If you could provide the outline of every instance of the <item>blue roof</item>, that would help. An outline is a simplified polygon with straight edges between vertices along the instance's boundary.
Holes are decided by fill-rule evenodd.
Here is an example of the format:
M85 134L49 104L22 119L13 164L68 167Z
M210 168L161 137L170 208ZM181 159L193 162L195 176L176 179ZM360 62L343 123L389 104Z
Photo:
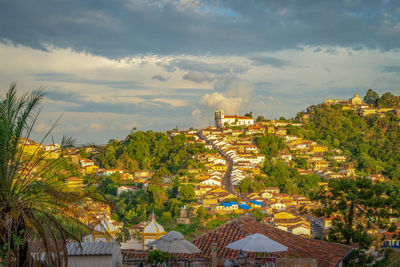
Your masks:
M252 200L248 202L255 204L253 205L258 205L262 206L262 202L254 200Z
M231 202L226 202L219 204L222 205L225 207L229 207L234 205L238 205L238 203L234 201L229 201Z
M251 208L251 207L247 205L242 204L238 206L240 207L240 208L244 210L252 209Z

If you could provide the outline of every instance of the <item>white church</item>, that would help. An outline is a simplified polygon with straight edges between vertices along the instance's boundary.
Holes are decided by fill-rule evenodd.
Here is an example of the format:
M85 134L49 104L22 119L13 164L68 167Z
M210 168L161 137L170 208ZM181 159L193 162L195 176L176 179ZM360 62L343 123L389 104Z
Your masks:
M222 128L228 126L250 126L254 124L254 119L250 117L233 115L225 115L223 110L222 109L220 110L216 110L215 113L215 123L218 128Z

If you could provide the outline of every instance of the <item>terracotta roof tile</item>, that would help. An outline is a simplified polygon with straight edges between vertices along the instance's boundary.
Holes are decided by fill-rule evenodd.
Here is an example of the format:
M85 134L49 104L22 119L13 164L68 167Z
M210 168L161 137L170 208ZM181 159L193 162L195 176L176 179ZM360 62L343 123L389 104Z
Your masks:
M288 252L273 253L278 257L286 257L290 256L294 253L298 256L304 258L313 258L318 260L318 266L335 266L353 249L350 246L322 241L304 238L275 228L265 223L258 222L253 218L245 216L236 220L223 224L211 232L202 235L191 241L203 251L190 257L199 258L197 257L207 258L211 258L211 251L212 243L217 243L217 252L218 258L235 258L238 252L234 250L225 248L226 245L254 233L261 233L278 242L288 247ZM256 253L248 253L249 257L256 257Z

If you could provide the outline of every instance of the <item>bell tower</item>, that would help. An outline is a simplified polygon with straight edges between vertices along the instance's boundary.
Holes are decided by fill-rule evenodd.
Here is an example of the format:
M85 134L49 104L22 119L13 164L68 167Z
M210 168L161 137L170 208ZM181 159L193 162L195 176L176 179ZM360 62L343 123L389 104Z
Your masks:
M222 128L222 123L224 116L224 112L221 108L220 110L216 110L215 113L215 123L216 127Z

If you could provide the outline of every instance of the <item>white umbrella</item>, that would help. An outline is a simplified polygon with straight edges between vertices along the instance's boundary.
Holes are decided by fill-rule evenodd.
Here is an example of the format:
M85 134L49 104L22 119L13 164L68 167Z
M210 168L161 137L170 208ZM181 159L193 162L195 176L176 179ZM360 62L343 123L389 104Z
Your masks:
M159 239L152 242L146 245L148 247L152 247L161 251L169 253L177 253L192 254L201 252L201 250L193 244L185 239L183 235L181 233L174 231L170 231Z
M236 250L241 250L251 252L270 252L268 253L276 252L287 251L287 247L269 238L264 235L257 233L256 234L250 235L246 237L231 243L226 246L226 248L228 248Z

